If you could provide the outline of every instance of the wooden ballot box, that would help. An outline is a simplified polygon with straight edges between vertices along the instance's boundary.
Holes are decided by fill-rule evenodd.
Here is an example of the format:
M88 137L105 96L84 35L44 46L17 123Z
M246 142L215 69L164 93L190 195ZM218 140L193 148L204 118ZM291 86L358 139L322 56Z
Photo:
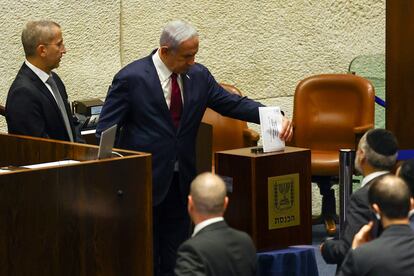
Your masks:
M216 173L224 178L229 192L229 204L225 216L226 220L230 226L249 233L255 243L257 250L262 251L283 248L291 245L306 244L311 244L311 154L309 149L286 147L283 151L268 153L253 153L251 148L247 148L217 152L215 155Z
M85 276L130 276L153 275L152 257L152 205L151 158L150 154L114 149L119 155L112 158L97 160L98 147L94 146L37 138L13 135L0 134L0 203L0 275ZM41 166L28 168L24 165L32 165L47 162Z

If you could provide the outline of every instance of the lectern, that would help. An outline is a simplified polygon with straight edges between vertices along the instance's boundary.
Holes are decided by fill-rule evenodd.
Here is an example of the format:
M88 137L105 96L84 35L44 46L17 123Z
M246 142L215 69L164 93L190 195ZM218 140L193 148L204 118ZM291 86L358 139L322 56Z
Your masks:
M98 146L86 145L30 137L0 134L0 167L6 167L12 171L0 173L0 275L85 276L97 275L108 276L125 276L152 275L152 214L151 155L132 151L116 150L121 156L96 161ZM21 166L69 159L81 162L64 165L51 165L44 167L27 169Z
M219 152L215 154L216 166L216 173L224 178L229 192L229 205L225 214L226 220L232 227L249 233L255 243L257 251L263 251L282 248L292 245L311 244L311 154L309 149L286 147L283 151L268 153L253 153L251 148L246 148Z

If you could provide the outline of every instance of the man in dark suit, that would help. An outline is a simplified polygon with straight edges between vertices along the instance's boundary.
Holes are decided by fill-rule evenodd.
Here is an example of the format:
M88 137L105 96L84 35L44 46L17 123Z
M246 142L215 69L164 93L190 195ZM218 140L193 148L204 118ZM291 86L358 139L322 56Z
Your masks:
M397 171L397 175L403 179L406 183L410 189L411 193L411 197L414 198L414 158L412 158L404 161ZM411 228L414 230L414 207L413 205L409 213L409 219Z
M256 267L256 253L254 245L251 239L246 233L230 228L226 223L223 218L224 213L228 203L228 198L226 195L226 187L222 179L217 176L210 173L205 173L196 177L191 185L191 191L188 197L188 211L195 226L192 237L185 242L179 247L175 273L178 276L188 275L219 276L251 276L255 275Z
M401 178L391 175L387 175L372 184L369 190L369 202L377 216L379 216L384 230L378 238L368 242L371 238L371 228L374 226L372 222L362 228L356 235L352 245L352 248L347 255L341 268L339 275L381 276L398 275L413 275L414 271L414 233L409 226L407 214L413 201L410 196L410 192L408 187Z
M190 225L186 204L189 187L196 174L196 166L195 145L197 132L203 115L207 106L226 116L252 122L259 123L258 107L263 104L230 93L221 88L206 67L195 62L199 41L197 31L188 23L178 20L167 24L160 37L160 47L152 52L149 56L133 62L122 69L114 78L101 113L97 128L97 137L104 130L116 124L119 126L117 146L122 148L152 153L154 256L155 275L171 275L174 269L177 247L189 237ZM288 119L284 118L279 138L290 141L292 134L292 126Z
M27 23L22 33L22 42L26 58L9 90L6 103L6 119L9 133L55 139L69 141L74 141L76 137L74 130L73 120L67 98L65 87L62 81L56 73L51 71L58 67L62 57L66 52L65 46L63 42L61 27L57 23L50 21L32 21Z
M321 244L321 252L325 261L330 264L337 264L338 271L342 262L350 248L353 239L355 235L360 229L364 225L374 218L368 200L368 192L370 185L375 179L388 173L394 168L396 161L398 146L395 136L390 131L382 129L373 129L364 134L359 143L356 154L355 167L364 177L361 184L361 188L351 195L349 203L346 212L346 219L344 225L344 235L338 240L328 240ZM376 224L373 231L378 232L378 225Z

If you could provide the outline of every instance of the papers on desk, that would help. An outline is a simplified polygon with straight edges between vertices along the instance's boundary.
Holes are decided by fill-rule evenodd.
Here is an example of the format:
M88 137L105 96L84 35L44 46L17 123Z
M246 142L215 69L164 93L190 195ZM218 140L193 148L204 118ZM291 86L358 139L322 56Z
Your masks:
M51 162L35 164L23 166L20 167L32 169L45 167L56 166L71 164L75 163L79 163L81 161L73 160L63 160L59 161Z
M263 146L263 152L269 152L283 150L285 147L285 142L280 139L279 135L282 128L283 115L282 115L279 107L259 107L260 124L261 128L261 134Z
M0 174L3 173L15 171L19 171L27 169L33 169L46 167L57 166L65 165L70 164L78 163L81 161L73 160L62 160L60 161L50 162L34 164L30 165L20 166L13 166L13 165L0 168Z

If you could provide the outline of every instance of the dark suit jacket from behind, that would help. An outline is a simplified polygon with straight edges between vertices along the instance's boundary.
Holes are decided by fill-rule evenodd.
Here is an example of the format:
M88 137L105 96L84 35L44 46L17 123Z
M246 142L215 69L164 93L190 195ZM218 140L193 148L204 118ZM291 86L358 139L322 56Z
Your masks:
M354 250L350 250L346 257L339 273L339 275L379 276L389 276L394 275L403 276L414 275L414 231L407 225L391 225L384 230L380 237L359 247Z
M224 221L220 221L207 226L194 236L185 242L179 247L175 271L176 276L186 275L222 276L253 276L256 272L256 253L255 248L251 239L247 234L229 227Z
M369 186L381 175L373 179L361 188L351 195L348 207L346 213L346 220L344 224L344 234L342 238L338 240L327 240L324 244L322 250L322 255L325 261L329 264L337 264L339 268L346 255L351 247L354 236L360 230L362 226L374 220L375 224L372 232L374 237L378 236L379 224L370 208L368 197Z
M190 184L196 174L196 159L195 146L198 129L205 110L209 107L223 115L251 122L259 123L258 107L263 105L248 98L226 92L216 81L207 68L200 64L194 64L185 74L181 74L183 85L183 100L184 104L179 127L175 129L164 95L156 69L153 63L152 54L144 58L133 62L122 69L115 76L105 101L97 127L97 137L104 130L118 123L119 131L116 146L126 149L152 153L153 206L158 205L165 197L172 181L174 170L174 164L178 159L179 167L180 189L183 202L186 202Z
M38 77L24 62L11 86L7 97L6 106L6 119L9 133L69 141L69 139L63 118L59 108L53 96L49 90L39 77ZM68 97L63 83L57 74L52 72L55 81L64 102L70 123L74 139L76 137L72 120L72 116L68 102Z

